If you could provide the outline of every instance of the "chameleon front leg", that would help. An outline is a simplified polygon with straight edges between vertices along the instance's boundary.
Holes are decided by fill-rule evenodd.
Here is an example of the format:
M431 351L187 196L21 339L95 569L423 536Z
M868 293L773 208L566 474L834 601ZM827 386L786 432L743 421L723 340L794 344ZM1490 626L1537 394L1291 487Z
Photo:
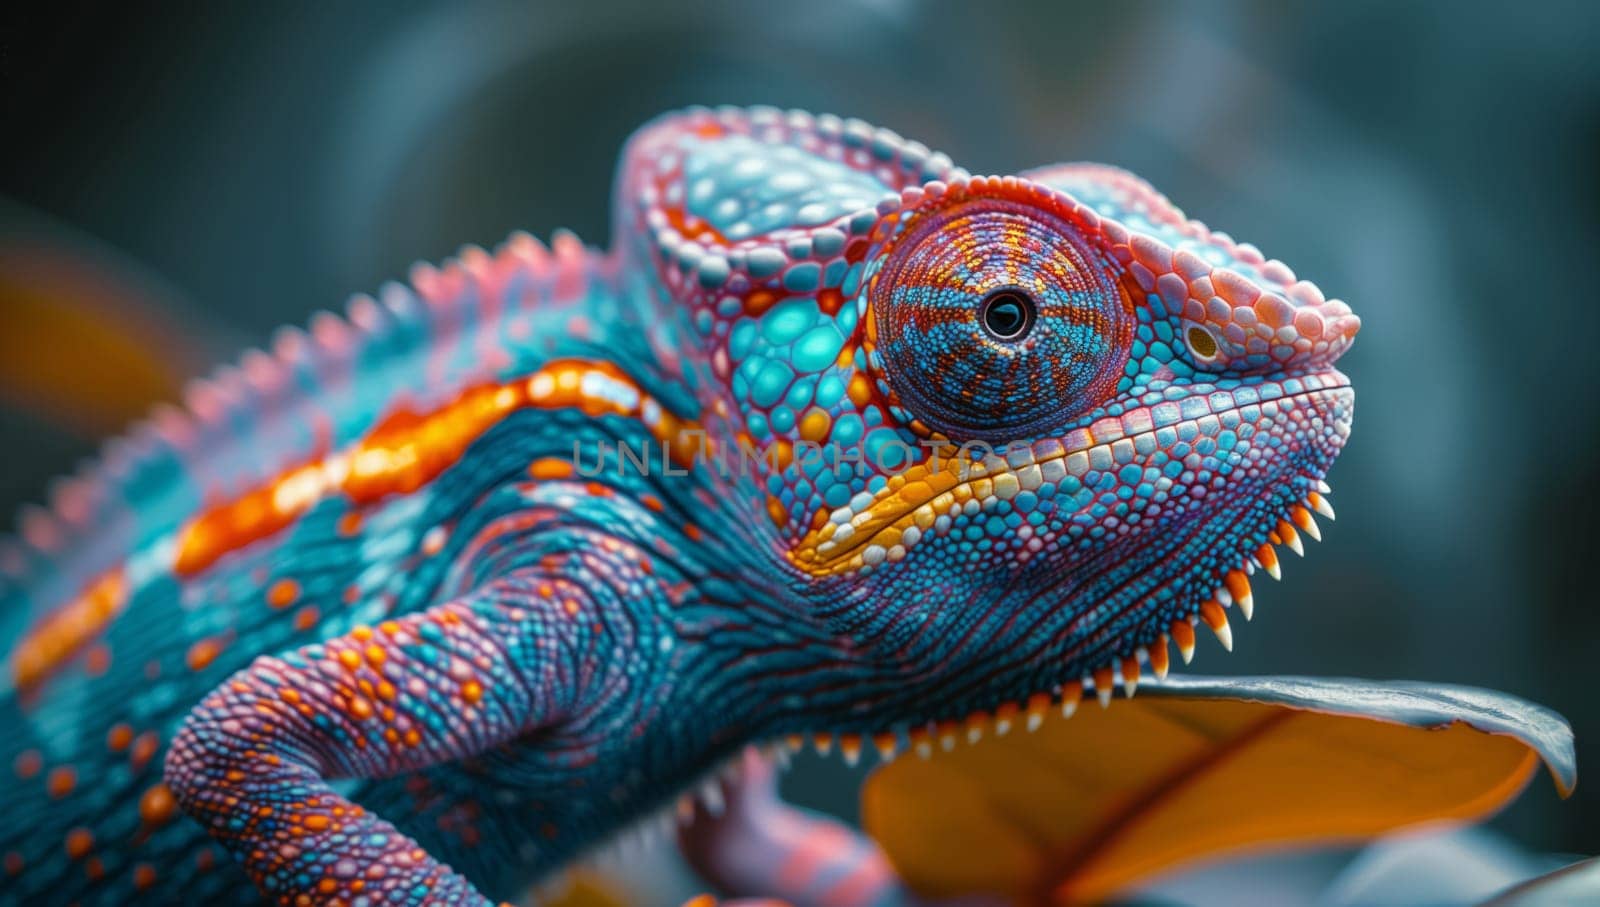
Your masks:
M334 791L330 778L380 778L470 756L571 716L579 695L570 667L570 631L558 626L556 602L585 595L566 580L513 574L489 583L460 599L277 657L262 657L209 694L186 719L169 752L164 774L179 804L237 859L266 896L281 904L487 905L491 902L470 883L384 820Z

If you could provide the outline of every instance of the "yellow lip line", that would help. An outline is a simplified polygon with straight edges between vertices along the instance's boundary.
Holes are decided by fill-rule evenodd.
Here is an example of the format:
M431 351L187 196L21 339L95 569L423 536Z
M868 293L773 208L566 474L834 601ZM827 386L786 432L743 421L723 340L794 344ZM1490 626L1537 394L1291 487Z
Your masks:
M836 575L899 559L934 526L938 518L962 508L974 513L996 500L1008 500L1024 490L1030 491L1071 474L1080 477L1093 469L1112 469L1152 450L1158 432L1180 433L1193 425L1196 437L1212 437L1234 426L1223 424L1223 418L1255 409L1271 420L1282 402L1346 388L1348 381L1313 375L1298 379L1305 389L1258 402L1236 403L1232 391L1218 391L1136 408L1118 417L1107 417L1068 433L1063 439L1038 442L1005 458L991 455L976 463L954 454L954 444L895 476L869 501L855 501L833 511L828 522L804 536L788 555L797 567L816 577ZM1186 407L1191 414L1169 422L1167 407L1181 414ZM1218 408L1213 406L1221 394L1231 402ZM1164 424L1154 426L1158 411ZM1256 414L1242 418L1256 423ZM1037 447L1048 451L1041 457Z

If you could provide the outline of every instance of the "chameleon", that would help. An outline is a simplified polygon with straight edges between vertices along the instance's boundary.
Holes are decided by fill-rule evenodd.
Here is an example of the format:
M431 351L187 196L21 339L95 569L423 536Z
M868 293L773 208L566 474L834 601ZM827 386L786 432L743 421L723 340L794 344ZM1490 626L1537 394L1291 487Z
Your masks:
M8 659L0 700L0 771L11 773L0 839L0 902L482 905L504 900L665 811L754 744L925 754L962 738L1027 726L1167 671L1174 645L1187 662L1202 624L1231 649L1229 612L1252 613L1251 580L1331 514L1324 477L1350 433L1354 391L1335 365L1361 326L1351 309L1253 247L1191 220L1143 180L1111 165L1060 164L1003 176L975 176L923 145L858 120L760 107L687 109L650 121L628 140L615 178L611 246L603 251L561 231L546 245L525 234L412 272L197 382L25 515L0 555L0 618ZM781 897L802 884L775 834L771 857L749 870L748 885Z

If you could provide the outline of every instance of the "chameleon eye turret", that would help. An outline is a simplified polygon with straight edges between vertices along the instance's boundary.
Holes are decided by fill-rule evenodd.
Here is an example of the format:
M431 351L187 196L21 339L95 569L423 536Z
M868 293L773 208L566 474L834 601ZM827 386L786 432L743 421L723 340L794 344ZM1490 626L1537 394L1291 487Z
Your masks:
M1067 214L1035 201L998 194L910 212L903 234L891 243L869 296L868 360L893 401L931 431L956 440L1000 441L1039 437L1107 399L1126 361L1134 325L1130 302L1105 264L1104 252L1086 242Z

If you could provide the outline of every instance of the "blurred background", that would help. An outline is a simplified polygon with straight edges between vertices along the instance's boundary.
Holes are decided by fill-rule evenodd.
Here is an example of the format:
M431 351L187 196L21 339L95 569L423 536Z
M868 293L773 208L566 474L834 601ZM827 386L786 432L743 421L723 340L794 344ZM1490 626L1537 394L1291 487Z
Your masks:
M0 46L4 133L0 162L0 511L11 514L152 403L284 325L470 243L492 245L517 228L545 237L562 225L603 246L614 158L629 131L658 112L692 103L764 103L858 116L940 149L974 172L1007 172L1064 159L1116 162L1145 176L1193 216L1259 246L1356 308L1366 327L1343 364L1359 391L1354 439L1330 477L1340 520L1261 602L1259 621L1236 629L1236 655L1203 643L1196 668L1208 672L1343 675L1463 682L1509 691L1559 709L1576 727L1583 785L1564 803L1542 777L1496 826L1534 850L1600 853L1600 620L1594 568L1600 413L1595 284L1600 218L1600 6L1543 2L1508 10L1481 4L936 4L920 2L620 4L312 4L12 9ZM785 782L788 794L852 817L856 779L841 766L803 757Z

